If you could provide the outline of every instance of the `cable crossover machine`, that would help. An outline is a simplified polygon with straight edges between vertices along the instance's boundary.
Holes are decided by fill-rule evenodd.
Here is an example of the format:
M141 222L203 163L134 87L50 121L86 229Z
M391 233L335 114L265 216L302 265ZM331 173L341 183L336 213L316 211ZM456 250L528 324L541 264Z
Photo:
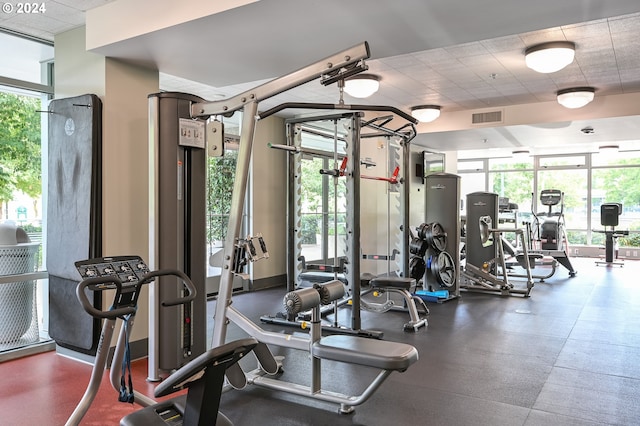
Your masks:
M224 245L222 271L218 296L215 306L212 347L218 347L226 343L228 325L232 322L258 342L252 352L258 360L258 368L246 372L236 363L226 370L227 380L233 388L242 388L248 384L290 393L340 405L340 412L351 413L356 405L363 404L393 371L406 371L418 358L417 350L411 345L361 337L356 335L337 335L322 337L318 322L312 319L310 335L290 334L265 330L245 316L232 303L232 286L234 277L242 273L241 268L247 263L264 256L247 256L252 250L239 250L238 244L243 241L240 232L257 121L288 108L323 109L351 111L351 120L361 120L361 111L389 112L405 120L407 124L397 133L412 132L416 121L409 115L395 108L360 105L286 104L261 113L257 110L260 102L293 88L317 79L324 85L343 84L344 79L364 71L368 68L364 61L370 57L369 44L364 42L289 74L227 99L209 102L193 95L183 96L189 114L172 118L168 115L150 114L150 129L161 136L166 126L163 121L177 121L181 118L202 122L202 133L209 135L215 133L215 121L207 118L243 111L240 138L226 239ZM380 371L360 395L352 396L322 389L321 364L322 360L328 360L374 368ZM285 299L286 309L291 311L315 309L325 302L332 303L334 299L342 297L343 284L330 281L310 288L289 292ZM285 381L281 375L285 361L275 360L269 346L308 352L311 359L308 374L312 380L305 380L309 385ZM358 143L353 143L350 149L345 170L349 194L358 195L360 180ZM351 284L355 285L360 274L357 250L351 250L347 270ZM356 203L351 212L354 218L349 220L351 237L355 241L360 241L359 207ZM195 247L177 251L182 255L202 260L206 256ZM352 329L361 329L359 309L353 308ZM354 121L351 130L357 136L362 126ZM352 291L353 304L359 303L359 292ZM196 172L190 179L194 181L204 178ZM371 122L368 126L379 126L378 122Z

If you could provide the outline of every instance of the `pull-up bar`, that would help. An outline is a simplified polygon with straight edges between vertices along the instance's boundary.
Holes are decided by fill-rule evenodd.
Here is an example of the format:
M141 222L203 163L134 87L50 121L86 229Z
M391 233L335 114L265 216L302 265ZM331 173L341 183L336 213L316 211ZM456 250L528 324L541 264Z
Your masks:
M396 184L399 182L398 179L400 168L396 166L393 173L391 177L380 177L372 176L360 175L360 178L365 179L383 181L388 182L392 184ZM321 174L330 175L338 177L341 176L345 176L346 166L347 166L348 158L344 157L341 164L339 169L331 170L333 169L321 169L320 172Z
M369 105L359 105L319 103L307 103L287 102L272 108L259 114L259 117L262 119L286 109L309 109L332 110L350 110L361 111L384 112L391 112L402 118L412 124L417 124L418 120L400 109L391 106Z
M281 77L272 80L259 86L228 99L206 102L194 103L191 108L191 116L196 117L233 113L249 103L262 101L308 82L324 76L331 76L331 78L343 78L367 70L364 60L370 57L369 44L365 41L348 49L330 56L313 64Z

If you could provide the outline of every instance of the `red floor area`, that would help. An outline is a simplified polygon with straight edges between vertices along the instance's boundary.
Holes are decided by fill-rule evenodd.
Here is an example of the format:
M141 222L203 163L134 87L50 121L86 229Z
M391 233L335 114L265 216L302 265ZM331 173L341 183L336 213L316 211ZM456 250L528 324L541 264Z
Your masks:
M45 426L64 425L84 393L91 374L91 366L86 364L63 357L53 352L49 352L2 363L2 377L0 389L0 399L2 407L6 407L0 421L3 425L22 426ZM140 408L137 404L131 404L118 402L118 396L109 383L108 372L105 372L102 384L94 402L83 420L81 425L117 425L122 417ZM154 385L146 381L147 373L147 359L131 363L135 390L152 396Z

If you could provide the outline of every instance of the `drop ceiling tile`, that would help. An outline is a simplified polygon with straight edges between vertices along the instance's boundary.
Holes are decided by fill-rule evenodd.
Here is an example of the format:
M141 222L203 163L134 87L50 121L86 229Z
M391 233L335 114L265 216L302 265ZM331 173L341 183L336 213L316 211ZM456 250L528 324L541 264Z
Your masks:
M504 96L508 99L507 105L512 104L526 104L538 102L538 98L534 95L526 93L507 95Z
M611 37L607 35L608 36L586 38L576 42L576 56L592 54L594 52L606 51L610 51L612 49L613 45Z
M640 68L638 68L638 64L636 64L635 67L630 67L625 69L621 69L619 70L619 74L621 81L627 83L635 81L640 81Z
M425 89L424 85L414 80L410 79L401 79L403 80L394 81L393 84L388 85L408 93L411 93L417 91L421 91Z
M42 38L46 40L53 41L53 35L62 30L67 28L68 24L59 21L54 19L42 16L40 19L34 19L33 16L27 15L15 15L13 18L2 22L2 27L21 33L33 34L35 36Z
M435 78L431 80L422 82L427 86L433 90L444 92L446 92L450 89L460 87L456 83L444 78Z
M80 0L82 1L74 0L49 0L50 3L56 3L70 7L74 8L81 11L86 11L103 5L115 0Z
M457 62L456 58L451 55L448 51L443 48L437 48L421 52L417 52L412 55L420 61L429 64L434 64L441 65L453 62Z
M603 20L594 21L584 24L579 24L567 26L563 26L562 30L567 40L579 43L581 40L596 37L609 37L609 26L607 21L603 19Z
M616 56L617 63L620 71L625 70L633 70L637 69L638 65L638 56L630 54L621 54ZM640 75L636 75L636 79L640 79Z
M521 39L522 39L525 46L530 47L542 43L554 41L562 41L567 40L562 30L556 27L551 29L529 32L520 35Z
M518 51L522 52L527 48L522 39L522 38L517 35L511 35L509 36L501 37L494 39L488 40L484 40L480 42L485 49L490 53L495 55L497 53L513 51Z
M44 17L51 18L67 23L72 24L76 26L80 26L84 25L85 21L85 12L76 8L67 6L60 3L57 7L53 8L50 7L45 13L40 16L36 14L30 15L36 18Z
M400 70L396 70L388 72L387 74L397 73L397 78L411 78L420 81L427 77L430 74L434 72L432 68L425 64L421 63L419 64L404 68Z
M472 56L480 55L489 54L485 47L483 46L481 42L471 42L445 48L445 49L452 57L457 58L462 58Z
M484 55L479 55L463 57L459 59L463 66L480 70L480 74L484 74L492 72L506 72L499 60L496 59L493 55L489 54L482 54Z
M640 13L633 14L609 19L609 24L612 34L616 34L622 32L629 32L627 31L635 32L640 24Z
M502 85L495 87L498 92L504 96L514 96L520 94L528 94L524 86L520 84L512 84L510 85Z
M529 70L526 66L524 55L524 49L520 50L512 50L501 52L492 53L494 57L506 70L521 71Z
M402 69L406 67L410 67L422 64L419 60L413 56L415 55L408 54L406 55L402 55L393 57L392 61L383 61L395 69Z
M459 87L472 93L478 91L483 91L494 92L496 91L495 87L480 79L474 81L469 81L458 84Z

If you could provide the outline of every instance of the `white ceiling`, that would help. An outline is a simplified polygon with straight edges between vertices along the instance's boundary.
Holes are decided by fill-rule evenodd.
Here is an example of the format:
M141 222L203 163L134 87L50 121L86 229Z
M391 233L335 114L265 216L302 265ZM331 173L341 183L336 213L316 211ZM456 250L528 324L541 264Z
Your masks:
M599 1L595 0L539 0L535 2L516 0L457 1L447 0L406 0L391 2L360 0L311 2L296 0L261 0L221 13L100 47L95 52L157 67L161 72L162 89L187 91L211 100L236 94L264 81L287 73L365 40L370 43L373 58L368 61L369 72L381 75L381 90L368 100L344 99L348 103L366 103L394 106L408 111L411 106L421 104L442 105L443 116L434 124L419 126L420 136L413 142L438 150L477 150L496 149L495 156L514 147L529 147L535 153L553 149L589 151L602 142L616 141L628 149L639 148L640 119L637 115L618 117L574 119L571 115L542 123L440 131L437 123L446 121L447 114L521 105L555 105L555 91L568 87L594 86L598 98L640 92L640 3L636 0ZM36 15L0 14L0 27L50 40L57 34L84 24L84 11L110 3L106 0L47 0L45 14ZM553 74L539 74L526 68L523 57L524 48L541 42L567 40L577 43L576 59L568 68ZM312 82L260 104L263 109L284 101L337 103L338 88L321 86ZM588 136L579 131L585 127L593 127L595 132ZM131 0L119 0L118 5L125 8Z

